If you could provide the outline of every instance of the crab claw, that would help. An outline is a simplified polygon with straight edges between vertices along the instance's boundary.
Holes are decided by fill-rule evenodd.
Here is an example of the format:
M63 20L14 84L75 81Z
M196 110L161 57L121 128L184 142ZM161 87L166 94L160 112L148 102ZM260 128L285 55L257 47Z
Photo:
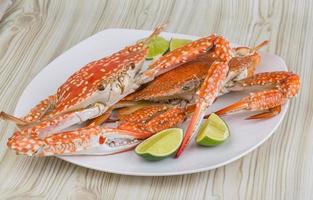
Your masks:
M97 126L87 127L73 131L70 131L52 135L42 140L40 144L37 141L37 148L33 155L40 156L63 155L108 155L117 153L129 150L136 146L141 141L135 138L136 133L129 131L108 128L104 128Z
M65 131L60 131L85 121L88 119L98 116L103 113L105 107L103 104L97 103L90 107L83 110L75 111L61 115L53 119L44 121L34 126L25 128L14 133L8 140L7 146L19 154L34 156L67 155L77 155L81 154L96 155L103 155L121 152L133 147L140 143L137 139L141 136L136 132L124 130L106 128L95 125L95 123L89 126L80 129Z
M248 103L242 100L239 101L234 103L219 110L214 113L218 115L221 116L219 115L224 115L232 112L241 111L239 110L247 109L248 107Z
M14 122L19 126L25 126L29 123L26 120L22 119L6 113L2 111L0 113L0 119L9 120Z
M266 119L271 118L275 116L281 112L281 106L275 106L277 107L270 108L268 111L254 115L251 116L246 118L246 120L257 119Z
M203 103L198 103L196 106L194 113L188 126L185 134L181 145L177 152L176 157L177 158L179 157L185 148L188 144L193 135L197 132L199 128L203 118L206 112L208 106L207 103L201 102Z
M180 156L185 148L188 144L191 138L198 130L205 114L208 107L213 103L217 96L220 90L223 85L223 83L226 78L229 68L227 62L214 62L208 71L208 74L203 83L201 87L197 93L198 99L196 106L195 111L188 126L182 143L176 155L176 158Z
M267 110L262 113L248 117L247 119L265 119L270 118L280 113L282 105L288 100L293 97L297 95L300 87L300 79L298 75L294 73L290 72L280 71L282 72L268 72L260 73L248 78L241 80L234 84L233 88L239 91L249 87L261 87L265 86L274 88L275 89L266 90L253 93L230 105L216 112L216 114L221 115L242 110L259 111Z
M246 118L247 120L256 119L266 119L271 118L275 116L281 112L281 104L286 101L279 92L280 91L275 90L273 91L265 91L257 93L253 93L249 96L242 99L230 105L215 112L215 114L219 115L223 115L228 114L234 112L238 112L243 110L260 111L265 110L267 111L254 115L250 116Z
M79 149L75 152L65 152L61 154L63 155L109 155L124 152L132 149L138 145L141 141L142 140L138 139L137 140L136 133L134 132L113 128L100 128L100 132L101 134L97 136L97 137L92 144L92 145L87 148L83 148Z

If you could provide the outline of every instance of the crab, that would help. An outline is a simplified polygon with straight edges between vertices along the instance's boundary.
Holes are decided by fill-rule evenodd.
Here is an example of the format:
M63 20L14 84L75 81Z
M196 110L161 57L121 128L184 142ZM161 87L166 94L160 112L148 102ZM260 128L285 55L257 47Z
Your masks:
M152 81L143 86L135 92L129 95L113 106L117 111L118 115L118 119L112 121L119 121L119 128L126 130L136 130L136 132L143 132L151 135L164 129L179 125L183 121L195 110L195 101L196 93L207 74L207 72L211 65L216 59L211 57L210 53L200 56L195 60L184 64L179 67L161 75ZM226 79L227 82L219 94L220 95L230 92L229 87L239 80L252 76L257 65L259 64L260 56L257 50L268 43L266 40L252 49L247 47L238 47L233 49L234 55L229 63L230 70ZM111 121L109 118L113 109L111 109L103 115L91 121L99 125L106 121ZM162 124L156 122L160 122L164 119Z
M12 120L22 129L17 131L8 140L7 144L10 149L15 150L18 154L35 155L42 156L60 154L74 154L79 151L101 145L107 147L109 153L122 150L120 146L112 147L111 143L120 143L117 141L125 141L122 149L126 149L139 142L135 139L136 133L132 132L90 125L77 130L65 130L73 125L82 123L89 119L94 118L102 114L121 99L134 91L142 84L152 80L158 75L166 71L166 67L161 68L155 67L153 71L144 69L143 64L148 51L148 42L163 30L163 26L158 26L147 39L125 48L111 55L92 62L83 67L72 75L57 89L56 93L39 102L24 118L18 118L5 113L1 111L1 117L8 120Z
M200 86L207 74L208 69L215 60L210 54L206 54L201 56L195 60L185 64L160 76L143 86L135 92L129 95L123 99L117 104L114 106L117 108L125 106L125 107L134 105L137 106L135 102L139 102L139 104L143 101L161 103L168 103L172 104L185 103L193 103L195 99L195 93ZM235 56L230 60L229 65L230 70L227 76L227 83L220 92L220 95L230 92L227 87L231 86L234 82L253 75L254 71L260 60L260 56L257 50L267 44L269 41L265 41L255 47L256 48L240 47L234 48L233 51Z
M139 143L138 138L143 138L135 131L126 130L115 128L111 128L90 124L79 129L70 130L68 129L74 125L83 123L90 119L100 116L120 100L134 91L143 84L152 80L156 77L194 59L198 56L206 53L212 49L223 49L217 46L222 41L219 36L212 35L198 40L161 58L157 61L151 64L147 70L143 65L148 49L148 42L162 31L163 25L156 28L148 38L131 46L129 46L109 56L92 62L83 67L72 75L57 89L56 93L39 102L25 117L20 118L1 112L1 117L7 120L12 120L21 128L8 139L7 144L9 148L16 151L16 153L32 156L44 156L60 154L78 154L87 149L100 146L105 149L101 154L109 154L126 150L134 146ZM218 50L215 56L220 56Z
M63 84L59 87L56 93L48 97L36 106L24 118L18 118L1 112L2 118L15 121L21 130L16 131L8 141L8 147L20 154L35 156L92 154L101 155L121 152L132 148L158 130L170 126L174 126L184 120L188 108L161 106L147 109L142 119L149 122L153 130L144 131L139 127L135 127L130 124L122 124L114 129L93 122L79 129L68 130L68 128L106 114L118 102L141 86L153 80L159 76L185 64L196 60L202 56L208 55L214 60L210 67L195 96L195 104L191 110L193 114L177 156L181 154L191 137L198 129L207 109L214 101L227 82L227 78L230 73L229 68L229 63L233 55L228 41L221 36L211 35L197 40L185 46L172 51L150 64L148 68L144 68L142 64L147 54L148 47L147 43L162 31L163 27L161 26L156 28L148 38L131 46L127 47L112 55L90 63L85 66L75 73ZM283 72L257 77L251 76L251 81L241 81L233 84L232 88L240 89L250 85L269 83L276 87L269 92L257 93L254 96L224 110L222 114L239 109L272 109L282 104L288 99L296 95L299 87L299 77L292 73L287 76ZM271 81L266 82L268 76L272 77ZM175 123L168 119L176 119ZM267 94L272 95L267 98ZM156 118L155 113L159 114Z
M195 111L196 107L193 103L197 97L196 92L206 76L207 71L216 59L212 58L210 54L206 54L193 61L185 64L167 73L161 75L141 89L124 98L116 107L120 107L124 105L129 105L132 107L119 110L120 123L119 127L126 130L134 130L150 135L167 128L177 126L181 123L191 114ZM252 93L238 102L216 112L217 114L222 115L231 112L244 109L251 110L266 111L249 117L246 119L263 119L270 118L280 113L282 104L288 99L296 95L300 84L298 75L291 72L267 72L254 75L254 71L260 60L260 57L256 50L267 44L266 40L259 45L252 49L245 47L234 48L234 55L229 62L229 70L222 87L217 96L230 92L243 90L253 86L259 86L261 90L265 86L273 88L272 90L267 90L262 92ZM190 105L170 105L183 102L187 101ZM187 144L189 140L185 139L183 145ZM177 155L180 155L184 147L182 147ZM142 103L143 100L155 103ZM133 103L139 100L139 104ZM198 128L194 128L194 133ZM196 123L202 119L199 119Z

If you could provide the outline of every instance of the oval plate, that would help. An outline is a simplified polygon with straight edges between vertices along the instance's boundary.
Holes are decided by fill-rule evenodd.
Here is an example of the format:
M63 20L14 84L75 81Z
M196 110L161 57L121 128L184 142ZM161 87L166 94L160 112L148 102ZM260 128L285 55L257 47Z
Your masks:
M223 144L213 148L207 148L199 147L193 142L189 145L182 156L178 159L170 158L157 162L149 162L136 155L134 151L131 151L108 156L57 156L60 158L74 164L89 168L107 172L129 175L150 176L162 176L187 174L204 171L216 168L231 162L245 155L256 148L271 136L281 122L286 112L288 105L284 105L280 114L273 118L266 120L245 120L243 119L253 113L245 113L235 114L223 117L228 124L230 128L231 137ZM107 29L88 38L70 49L55 59L34 78L25 89L18 102L14 114L18 116L22 116L28 112L35 104L49 95L54 93L59 86L74 72L89 62L109 55L149 35L150 31L123 29ZM287 70L285 63L280 57L266 53L261 52L261 62L257 70L258 72L265 71L270 71ZM210 107L209 112L212 112L233 102L248 94L247 92L238 92L225 95L221 97ZM198 37L172 33L162 33L162 36L168 39L172 37L178 38L197 39Z

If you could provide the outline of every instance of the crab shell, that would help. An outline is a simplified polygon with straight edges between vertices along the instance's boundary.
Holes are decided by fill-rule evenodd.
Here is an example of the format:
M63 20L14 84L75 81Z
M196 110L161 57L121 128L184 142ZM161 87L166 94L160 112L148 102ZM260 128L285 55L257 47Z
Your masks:
M141 101L143 100L155 102L164 102L175 99L180 100L186 100L191 103L196 92L205 78L208 70L213 62L218 59L212 57L210 54L202 56L191 62L183 64L179 67L157 77L145 86L133 93L125 97L122 101L132 101ZM228 93L227 86L233 85L233 82L246 78L253 75L254 71L260 60L260 56L258 52L248 52L249 48L243 50L244 47L234 49L236 57L232 58L229 63L229 72L226 81L229 82L221 91L220 95Z
M71 111L85 108L94 103L99 102L107 106L107 108L115 103L122 97L134 91L138 86L136 82L140 77L140 73L147 51L147 49L142 42L134 47L128 47L112 55L90 63L85 66L68 78L66 82L59 87L56 94L43 101L34 108L32 110L24 119L29 122L34 121L42 120L41 117L45 117L52 118L56 115ZM48 107L47 104L50 104L50 109L44 114L40 112Z

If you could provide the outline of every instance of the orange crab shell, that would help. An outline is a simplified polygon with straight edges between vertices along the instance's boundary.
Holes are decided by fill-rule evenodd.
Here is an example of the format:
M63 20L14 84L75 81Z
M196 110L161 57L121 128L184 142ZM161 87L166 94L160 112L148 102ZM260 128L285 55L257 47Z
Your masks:
M198 57L210 51L214 46L216 51L212 55L213 57L218 58L224 60L229 60L231 57L231 49L225 47L230 45L222 36L217 36L213 34L211 35L197 40L182 47L176 49L166 54L150 65L150 70L145 74L148 76L155 77L163 73L170 71L178 66L196 59Z
M150 100L154 101L161 100L164 98L174 97L174 98L184 94L191 90L195 91L199 86L201 82L205 77L208 69L209 69L209 64L205 62L199 61L195 61L197 62L188 63L166 73L161 75L147 85L147 86L140 90L127 96L123 100L133 101L144 100Z
M179 98L191 92L195 92L203 81L207 74L207 72L211 65L216 59L213 55L209 53L199 57L194 61L189 62L182 65L166 73L161 75L149 83L141 89L129 95L122 100L125 101L138 101L143 100L154 101L165 100L173 98ZM249 70L247 76L251 76L254 72L256 67L260 61L260 57L259 53L255 52L253 54L245 56L238 56L231 59L229 63L229 67L230 71L234 71L236 73L245 69Z
M177 107L173 107L165 105L160 104L158 105L153 105L149 106L139 109L132 113L128 115L122 117L122 121L117 128L124 130L128 130L140 132L142 137L139 139L145 139L153 134L165 129L176 126L183 122L186 117L186 113L185 109Z
M118 75L127 72L129 68L134 67L135 63L142 62L147 52L142 45L137 47L142 50L137 55L132 55L128 50L126 54L122 54L125 52L115 54L109 58L104 58L100 60L92 62L71 76L58 90L57 94L61 103L57 105L56 110L62 110L74 104L84 101L87 97L92 95L96 91L100 89L99 87L103 87L103 85L110 84L110 77L118 77Z
M247 77L249 77L253 75L256 68L260 62L260 55L257 51L251 52L250 51L252 50L246 47L239 47L234 49L236 54L239 55L234 57L229 61L229 64L230 70L234 71L238 70L247 69Z

